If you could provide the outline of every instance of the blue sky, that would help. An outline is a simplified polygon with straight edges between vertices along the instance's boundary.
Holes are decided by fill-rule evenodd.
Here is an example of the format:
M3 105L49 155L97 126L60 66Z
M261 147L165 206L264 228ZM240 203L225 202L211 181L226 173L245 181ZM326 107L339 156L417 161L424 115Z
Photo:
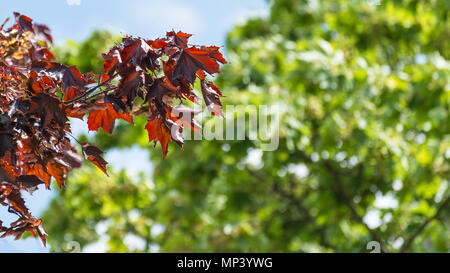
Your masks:
M223 44L226 32L231 29L235 23L252 15L266 11L267 4L265 0L247 0L243 1L233 0L191 0L187 1L179 0L160 0L156 1L134 0L123 1L115 0L104 1L96 0L42 0L38 1L32 0L25 1L4 1L0 14L0 18L11 16L13 11L23 13L38 22L46 24L51 28L57 43L69 39L79 40L87 37L93 29L109 29L115 32L147 37L163 36L166 31L173 29L195 34L193 39L195 43L210 44Z
M254 16L267 14L268 6L265 0L188 0L160 0L156 1L132 0L123 1L115 0L43 0L37 1L33 0L21 1L3 1L0 13L0 21L12 16L13 11L25 14L40 23L46 24L51 28L56 44L60 44L69 39L77 41L83 40L95 29L108 29L114 32L152 38L164 36L166 31L175 30L181 30L195 35L191 38L191 43L208 45L212 44L221 46L225 44L225 35L234 25L243 21L247 18ZM112 150L105 157L115 169L125 168L130 172L147 171L151 169L147 151L134 147L124 151ZM0 252L48 252L50 248L44 248L38 240L32 239L15 241L11 238L0 239ZM31 196L26 196L26 200L32 209L33 214L38 216L45 210L55 192L40 189ZM2 206L0 210L0 219L13 219ZM86 127L76 124L78 132L85 131Z

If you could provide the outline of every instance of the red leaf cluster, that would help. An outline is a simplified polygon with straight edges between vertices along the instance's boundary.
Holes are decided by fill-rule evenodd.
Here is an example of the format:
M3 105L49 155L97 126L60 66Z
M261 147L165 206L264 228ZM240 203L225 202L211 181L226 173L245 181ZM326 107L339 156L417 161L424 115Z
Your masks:
M198 77L205 103L213 114L221 115L221 91L206 77L220 72L219 63L227 63L216 46L195 46L188 43L191 35L181 32L167 32L166 37L153 40L126 36L121 44L112 48L104 56L104 73L99 75L91 73L82 74L76 67L54 62L48 46L53 40L48 27L35 23L25 15L14 13L15 24L6 30L4 23L0 28L0 204L7 206L9 211L20 218L6 228L0 220L0 236L14 236L19 239L25 231L39 236L45 244L46 235L40 220L31 215L22 197L22 191L33 193L41 183L49 189L53 178L61 190L64 185L70 171L81 166L82 158L68 138L71 134L69 117L83 119L86 115L89 130L96 131L101 129L112 135L117 118L133 124L133 116L144 115L149 119L146 127L150 141L160 142L165 157L171 140L183 147L182 133L185 125L196 132L199 127L194 120L195 111L181 104L187 99L197 103L199 97L192 91ZM88 143L83 143L80 148L83 156L107 175L106 162L102 157L102 150ZM174 105L175 100L179 101L179 105Z

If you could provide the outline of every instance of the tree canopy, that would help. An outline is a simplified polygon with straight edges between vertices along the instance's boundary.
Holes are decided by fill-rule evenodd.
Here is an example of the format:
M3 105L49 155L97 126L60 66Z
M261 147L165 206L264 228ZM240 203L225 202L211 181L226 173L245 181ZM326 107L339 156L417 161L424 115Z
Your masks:
M228 96L223 100L226 105L280 105L279 144L275 151L263 151L260 141L247 139L240 141L186 141L183 151L173 149L165 159L151 147L152 177L134 176L111 168L111 178L107 181L99 177L100 173L87 166L70 176L67 189L59 193L44 216L48 220L49 241L52 251L61 251L63 245L73 239L83 247L99 239L99 225L104 228L109 251L212 252L216 251L257 252L365 252L368 241L380 242L382 251L397 252L446 252L450 250L450 209L449 202L450 142L449 29L449 2L436 0L370 1L363 0L333 1L273 0L269 16L253 18L231 30L227 38L226 48L229 61L216 81ZM117 147L124 148L137 144L147 149L147 135L138 128L145 125L146 119L135 119L136 127L121 123L111 138L99 133L91 141L106 150ZM80 54L61 54L62 58L80 63L98 49L79 46ZM123 239L128 236L136 237L145 243L139 247L126 244ZM94 34L89 43L97 46L102 39ZM95 61L89 69L95 69Z

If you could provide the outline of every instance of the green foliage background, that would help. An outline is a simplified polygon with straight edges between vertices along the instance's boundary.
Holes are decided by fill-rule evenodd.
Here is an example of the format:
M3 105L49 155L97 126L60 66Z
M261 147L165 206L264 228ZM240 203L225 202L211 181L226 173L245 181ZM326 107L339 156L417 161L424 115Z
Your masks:
M226 96L222 102L229 105L281 105L280 139L277 151L261 151L259 141L187 141L182 152L172 143L167 159L163 160L160 148L149 144L144 126L146 121L138 118L135 126L119 124L113 137L101 133L91 140L103 149L126 148L136 144L150 151L154 170L150 178L144 175L129 177L125 170L119 172L110 167L111 177L107 178L87 162L81 170L74 171L65 190L60 192L44 215L52 251L62 251L63 245L72 240L80 242L83 247L99 239L96 229L100 223L106 230L108 249L112 252L142 251L181 252L285 252L367 252L366 246L369 241L380 241L383 251L432 252L450 252L450 207L449 203L450 139L450 89L449 76L450 38L449 2L444 0L366 1L362 0L330 1L276 0L271 3L270 15L263 18L254 18L234 28L227 36L226 53L230 64L225 65L217 84ZM95 32L90 39L80 44L71 43L56 52L64 62L80 66L83 71L101 71L100 53L118 39L105 32ZM137 236L145 242L145 247L137 249L124 243L125 236ZM368 225L367 214L379 219L378 225ZM248 153L261 155L261 160L249 161ZM390 206L384 206L380 200L391 200Z

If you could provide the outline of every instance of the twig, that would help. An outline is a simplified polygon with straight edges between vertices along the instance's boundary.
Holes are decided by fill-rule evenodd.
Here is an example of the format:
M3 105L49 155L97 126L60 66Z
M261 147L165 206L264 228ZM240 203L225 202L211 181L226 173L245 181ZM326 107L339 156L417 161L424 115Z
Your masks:
M110 91L114 90L115 88L115 87L113 88L109 88L99 93L95 94L92 95L86 98L86 100L88 100L100 95L105 94Z
M3 28L10 19L9 17L7 18L6 19L0 27L0 31L4 29Z
M88 90L84 93L81 95L77 97L72 99L73 100L66 101L65 104L69 105L87 96L99 88L105 85L113 80L118 74L119 73L115 73L113 76L101 83L96 86L95 86Z

